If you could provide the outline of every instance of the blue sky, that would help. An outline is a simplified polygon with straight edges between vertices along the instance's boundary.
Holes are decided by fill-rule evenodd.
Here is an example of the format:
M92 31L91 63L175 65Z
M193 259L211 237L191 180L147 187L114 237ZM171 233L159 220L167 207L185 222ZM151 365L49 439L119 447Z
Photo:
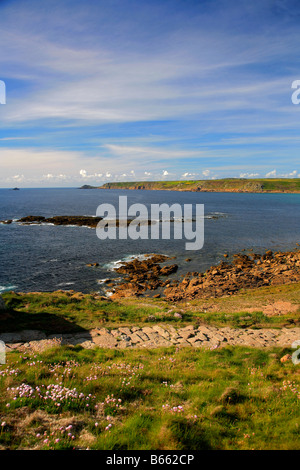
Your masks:
M300 5L298 0L171 0L114 0L82 1L50 0L46 2L26 0L0 0L0 79L6 83L6 104L0 106L0 187L60 187L86 184L99 185L107 181L194 179L233 177L300 177L300 106L292 103L292 82L300 79Z

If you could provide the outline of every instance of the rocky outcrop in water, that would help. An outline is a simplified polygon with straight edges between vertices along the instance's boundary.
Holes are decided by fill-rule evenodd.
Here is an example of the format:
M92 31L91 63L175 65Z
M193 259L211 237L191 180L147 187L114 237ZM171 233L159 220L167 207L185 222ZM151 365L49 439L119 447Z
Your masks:
M15 221L24 225L29 225L52 224L58 226L60 225L67 226L73 225L78 226L84 226L92 228L96 228L98 223L103 219L103 217L85 216L78 215L72 216L60 216L46 217L38 215L28 215ZM123 220L116 219L116 224L117 228L120 224L124 225L124 224L128 225L136 219L133 218L128 218L127 220L121 219ZM1 220L0 223L5 224L9 224L13 222L10 218L9 220ZM145 222L151 225L151 219Z
M170 282L160 278L163 277L168 276L176 272L179 267L175 264L160 266L164 263L172 259L165 255L155 254L153 255L149 254L143 259L134 259L121 265L120 267L115 269L116 272L125 276L121 283L114 286L113 294L110 298L114 299L132 296L141 295L148 290L152 291L165 286Z
M83 216L61 216L47 217L30 215L17 220L18 223L26 224L26 225L47 223L57 225L76 225L80 226L97 227L98 222L103 219L99 217Z

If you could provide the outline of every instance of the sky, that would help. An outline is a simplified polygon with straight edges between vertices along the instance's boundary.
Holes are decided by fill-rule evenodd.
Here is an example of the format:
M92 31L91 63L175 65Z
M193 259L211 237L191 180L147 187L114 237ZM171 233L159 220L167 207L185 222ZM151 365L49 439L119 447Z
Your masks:
M101 185L105 182L210 179L221 178L300 177L300 105L292 102L293 82L300 79L300 2L296 0L123 0L46 0L0 0L0 81L5 84L6 104L0 104L0 187L76 187L84 184Z

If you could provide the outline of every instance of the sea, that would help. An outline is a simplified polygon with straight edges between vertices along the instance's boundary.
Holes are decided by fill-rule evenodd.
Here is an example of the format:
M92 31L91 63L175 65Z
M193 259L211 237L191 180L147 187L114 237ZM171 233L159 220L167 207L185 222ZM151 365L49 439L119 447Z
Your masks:
M221 261L231 260L235 253L262 253L268 250L281 251L298 249L300 241L300 194L219 193L135 190L61 188L24 189L18 190L0 189L0 220L13 219L12 224L0 224L0 294L12 290L18 292L72 290L89 293L97 292L109 295L106 287L105 280L118 277L114 269L126 261L152 253L163 254L172 257L172 263L178 264L178 271L172 276L179 278L190 272L202 272ZM95 228L72 226L56 226L47 224L35 225L22 225L16 220L29 215L38 215L49 217L60 215L81 215L96 216L98 205L111 204L118 211L120 196L126 196L128 205L143 204L150 210L152 204L179 204L183 208L188 204L194 208L201 204L204 208L204 243L202 248L197 250L186 250L186 238L176 239L172 228L169 239L122 239L98 239ZM172 227L182 224L182 220L178 219L172 221ZM97 263L98 267L88 267L88 263Z

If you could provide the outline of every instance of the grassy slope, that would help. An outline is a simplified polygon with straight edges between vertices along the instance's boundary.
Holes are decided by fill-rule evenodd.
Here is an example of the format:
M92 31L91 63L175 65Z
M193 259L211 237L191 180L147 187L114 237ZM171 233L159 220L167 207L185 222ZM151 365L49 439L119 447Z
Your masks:
M0 449L108 449L116 451L121 449L188 450L215 449L298 449L300 420L300 368L289 361L282 363L279 359L285 354L294 352L289 348L264 349L229 346L215 350L184 348L178 350L174 347L154 350L106 350L98 348L87 350L79 346L71 347L63 346L36 353L8 352L6 365L0 365ZM269 318L261 314L262 306L282 299L299 305L300 283L242 291L231 297L171 304L159 299L130 299L114 302L95 299L91 296L71 295L61 292L23 294L7 293L3 296L10 309L0 324L0 332L27 328L37 328L49 333L75 331L99 326L116 327L122 325L147 324L149 315L154 315L155 321L180 325L201 322L238 327L285 326L298 324L299 311ZM63 395L44 400L48 385L65 387ZM22 383L30 387L30 396L20 394L17 389ZM173 311L181 311L183 319L179 320L173 317ZM74 387L82 398L72 398ZM249 306L255 307L255 312L244 314ZM65 392L71 395L67 398L62 398ZM39 387L40 398L35 387Z
M102 188L121 189L141 189L166 190L189 191L198 191L235 192L300 192L300 179L288 179L284 178L264 179L250 179L226 178L228 179L208 180L180 181L141 182L107 183L102 186Z
M300 282L281 286L263 287L257 289L241 290L238 294L210 300L197 300L174 303L168 302L162 299L144 298L121 299L117 301L100 300L92 295L70 294L61 292L51 293L30 293L26 294L8 293L3 294L3 298L12 311L0 320L0 331L8 332L26 329L40 329L49 334L54 333L72 332L91 329L100 326L110 328L116 328L120 326L144 325L150 322L172 324L179 327L190 323L196 325L204 322L208 324L220 326L249 327L279 327L300 324L299 312L288 312L279 316L267 316L262 313L263 307L274 302L282 300L299 306L300 292ZM182 319L174 318L174 313L179 311L182 315ZM248 312L248 308L254 308L253 312Z
M292 362L281 363L279 358L290 350L274 349L262 351L252 348L228 347L217 350L176 349L144 351L85 350L78 346L49 350L36 355L9 353L6 366L0 366L0 419L2 424L0 431L0 449L70 449L74 448L85 449L186 449L190 450L213 449L299 449L299 403L300 393L299 370ZM63 398L44 399L47 386L60 383L67 391L76 388L77 392L83 394L81 399ZM38 386L42 397L33 392L31 397L21 396L16 388L22 384L28 384L33 389Z

